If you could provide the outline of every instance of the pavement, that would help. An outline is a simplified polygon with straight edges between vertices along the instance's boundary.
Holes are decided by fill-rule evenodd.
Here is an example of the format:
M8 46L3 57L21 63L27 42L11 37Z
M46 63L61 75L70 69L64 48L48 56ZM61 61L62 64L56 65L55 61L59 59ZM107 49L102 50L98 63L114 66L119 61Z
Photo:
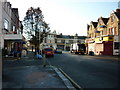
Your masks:
M90 56L92 55L85 54L85 57L89 57L97 59L97 58L102 59L111 59L120 61L120 55L112 55L114 56L108 55L96 55ZM68 51L64 51L64 53L71 53Z
M9 57L3 60L2 63L2 68L3 66L2 72L3 70L2 77L2 86L3 90L5 89L5 90L10 88L17 90L31 89L36 90L40 90L45 89L49 90L53 89L58 90L76 90L76 89L66 76L57 68L53 66L49 65L46 58L46 65L44 65L43 59L38 59L34 57L34 53L29 51L26 57L19 58L15 58L11 59L11 56L9 60Z

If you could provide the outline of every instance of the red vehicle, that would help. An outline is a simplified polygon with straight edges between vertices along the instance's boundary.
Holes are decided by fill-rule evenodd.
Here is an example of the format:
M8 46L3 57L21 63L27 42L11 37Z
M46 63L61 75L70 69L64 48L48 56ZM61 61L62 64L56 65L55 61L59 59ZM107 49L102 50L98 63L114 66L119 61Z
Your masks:
M54 56L54 50L51 48L44 48L43 50L43 54L45 54L47 56Z

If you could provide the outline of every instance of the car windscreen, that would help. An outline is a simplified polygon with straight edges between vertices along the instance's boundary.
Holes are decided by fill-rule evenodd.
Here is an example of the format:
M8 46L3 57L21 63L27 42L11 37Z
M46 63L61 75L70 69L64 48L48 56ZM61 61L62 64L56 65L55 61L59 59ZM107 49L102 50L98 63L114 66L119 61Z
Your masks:
M57 50L63 50L61 48L57 48Z
M46 51L52 51L52 49L43 49Z

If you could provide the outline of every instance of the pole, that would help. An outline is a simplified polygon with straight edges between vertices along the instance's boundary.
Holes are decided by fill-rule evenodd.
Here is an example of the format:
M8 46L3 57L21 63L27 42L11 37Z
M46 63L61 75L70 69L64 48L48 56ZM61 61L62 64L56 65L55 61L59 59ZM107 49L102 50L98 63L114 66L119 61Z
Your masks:
M47 55L43 54L43 67L46 67L46 56Z
M39 32L39 55L40 53L40 30Z

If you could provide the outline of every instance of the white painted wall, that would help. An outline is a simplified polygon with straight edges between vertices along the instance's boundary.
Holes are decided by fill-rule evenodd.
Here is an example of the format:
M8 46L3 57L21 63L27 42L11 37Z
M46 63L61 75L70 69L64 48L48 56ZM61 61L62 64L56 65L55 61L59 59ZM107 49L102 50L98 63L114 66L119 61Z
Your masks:
M9 21L8 30L10 31L11 30L11 9L9 5L6 5L6 10L2 8L4 8L4 4L7 0L0 1L0 48L4 48L4 36L6 35L4 34L7 31L3 30L4 29L4 19L5 19ZM3 2L3 1L5 1ZM9 8L9 9L8 9Z
M3 34L2 31L2 26L3 28L2 23L3 22L2 15L2 1L0 1L0 49L3 48L4 44Z

